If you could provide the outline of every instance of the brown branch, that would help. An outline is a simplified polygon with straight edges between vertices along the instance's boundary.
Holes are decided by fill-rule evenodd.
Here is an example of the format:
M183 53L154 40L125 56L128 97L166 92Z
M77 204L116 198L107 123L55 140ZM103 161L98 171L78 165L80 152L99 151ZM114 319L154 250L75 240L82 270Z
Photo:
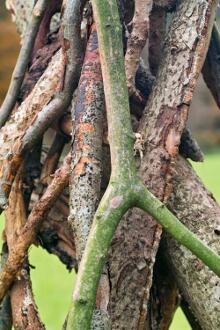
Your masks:
M199 3L183 1L178 8L171 26L164 51L163 62L158 73L157 79L147 105L140 129L140 133L145 141L145 148L139 171L139 175L152 193L162 200L166 202L172 190L172 184L170 180L170 171L172 162L177 154L182 132L186 122L189 106L192 96L206 53L215 13L215 3L206 1ZM138 328L139 323L141 329L146 319L149 294L152 282L153 267L162 229L151 217L147 216L139 210L135 209L128 212L127 216L121 221L113 242L110 267L110 277L112 288L110 302L110 309L112 313L113 328L118 326L126 328ZM126 288L126 295L123 289Z
M29 275L29 271L27 255L25 253L25 260L20 271L17 275L16 279L11 289L10 293L12 313L13 325L16 330L25 329L33 329L41 330L45 328L41 321L39 317L37 308L35 304L34 298L32 293L31 282ZM5 231L7 239L7 243L9 248L9 257L18 238L18 237L24 226L26 221L26 214L24 201L22 191L21 171L19 171L14 182L10 196L9 205L5 213L6 219L6 227Z
M51 20L54 14L61 11L61 0L54 0L50 2L50 5L46 10L40 25L39 28L35 41L32 53L32 60L36 54L36 52L40 49L45 45L46 45L48 39L48 35L50 31L50 26Z
M10 85L6 96L1 108L0 125L0 129L4 125L12 111L16 103L17 98L23 81L27 66L30 59L31 54L39 26L45 10L49 2L48 0L38 0L38 1L33 10L31 17L30 22L27 28L27 32L24 41L12 76Z
M184 248L177 244L171 237L166 235L164 240L162 240L162 252L168 263L172 268L173 273L181 293L190 306L192 312L203 330L212 329L220 329L220 303L219 299L220 281L218 277L209 271L207 267ZM218 254L220 253L220 240L219 236L220 220L220 208L210 192L206 189L201 181L193 170L190 164L179 157L172 169L172 173L173 192L169 200L169 207L180 220Z
M166 34L166 20L167 16L165 8L159 7L154 4L150 16L149 38L149 57L148 55L150 71L155 76L156 76L162 56L164 43Z
M65 62L65 74L63 86L61 91L57 93L55 97L40 111L36 111L35 116L31 114L31 125L27 126L26 124L23 130L21 139L17 141L13 141L13 150L10 150L10 160L3 161L3 165L1 170L0 205L1 209L4 209L7 204L7 200L15 174L21 163L21 160L24 156L26 152L30 150L41 137L54 120L58 118L70 104L72 99L74 89L77 87L79 77L83 58L83 52L80 34L81 15L84 3L78 0L73 5L72 11L68 6L65 10L63 21L64 26L63 35L64 43L62 49ZM30 118L28 118L29 124L30 124ZM24 116L27 117L27 112ZM24 125L23 120L22 123Z
M136 98L141 100L141 96L138 92L135 87L135 78L137 70L139 66L140 59L141 53L146 43L149 31L149 17L152 6L152 0L135 0L135 11L132 23L132 31L128 39L126 55L125 56L125 64L127 83L129 94L135 96Z
M213 28L212 33L211 39L208 52L206 58L202 71L204 80L211 92L215 100L218 107L220 108L220 64L219 60L220 56L220 37L217 25L215 24Z
M58 165L61 154L67 141L68 141L66 137L58 133L56 133L51 146L47 154L46 158L42 167L41 175L41 179L40 180L43 185L47 185L51 182L52 178L52 175L55 171Z
M59 89L60 76L62 75L63 57L60 51L54 55L48 67L35 86L33 90L17 110L6 124L0 131L0 141L1 145L0 154L0 171L1 175L0 182L0 204L3 209L7 204L7 198L10 192L11 187L17 171L22 161L19 151L22 141L24 133L31 124L37 114L42 108L45 105L49 102L53 95L55 90Z
M11 330L12 326L12 319L11 306L10 297L8 293L7 293L0 305L0 329L3 330ZM8 249L7 244L4 240L2 247L1 258L1 271L7 259L8 255Z
M69 178L70 164L71 158L69 154L65 159L63 165L55 172L54 177L51 183L46 190L43 196L35 206L29 216L27 222L20 232L18 237L13 247L10 251L8 259L0 275L0 301L2 300L5 294L11 285L25 258L28 249L30 245L34 242L36 235L43 220L63 190L68 184Z
M102 158L102 145L104 106L104 95L101 68L99 56L97 35L95 26L93 25L88 43L81 75L78 91L75 110L72 114L73 120L75 124L73 128L73 148L72 152L73 156L70 190L70 214L69 221L73 229L76 240L76 247L78 259L80 260L85 247L93 217L100 198L100 193Z

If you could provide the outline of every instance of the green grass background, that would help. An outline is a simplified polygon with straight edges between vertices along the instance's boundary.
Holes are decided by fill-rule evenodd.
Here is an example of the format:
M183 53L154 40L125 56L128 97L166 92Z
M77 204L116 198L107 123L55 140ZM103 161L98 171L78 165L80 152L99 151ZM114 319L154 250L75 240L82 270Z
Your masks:
M75 277L73 273L69 273L56 257L47 253L42 248L31 247L29 254L30 259L30 263L36 267L35 269L31 270L31 274L33 285L33 289L41 317L46 326L47 330L61 330L70 302L72 289L74 284ZM220 151L206 155L204 163L197 164L193 163L193 165L205 184L212 192L218 201L220 202L220 179L219 175ZM180 308L178 309L173 320L170 330L189 330L191 329Z

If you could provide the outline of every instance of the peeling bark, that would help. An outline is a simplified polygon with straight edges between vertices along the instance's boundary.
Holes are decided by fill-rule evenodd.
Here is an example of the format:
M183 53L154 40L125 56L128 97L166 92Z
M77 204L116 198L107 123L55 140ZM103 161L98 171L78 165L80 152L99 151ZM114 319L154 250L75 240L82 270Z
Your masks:
M13 247L10 251L9 256L2 271L0 275L0 301L2 300L5 294L11 285L26 256L26 253L29 247L34 241L38 230L44 218L47 214L65 187L68 185L70 168L70 156L67 156L61 168L58 169L55 174L53 180L46 190L43 196L35 206L29 216L27 222L20 232L15 244L13 244Z
M54 55L47 69L41 77L30 94L20 106L13 114L10 119L0 132L0 141L1 145L0 156L0 171L1 175L0 180L1 187L0 191L1 205L7 205L7 196L9 195L14 178L18 169L22 162L22 155L20 153L20 149L22 144L24 133L34 120L37 114L51 99L56 91L59 87L60 77L62 75L63 57L60 51Z
M34 299L32 292L31 284L29 275L29 271L27 255L25 255L25 259L26 259L23 263L22 269L18 273L10 292L10 296L12 312L13 325L16 330L31 329L41 330L45 329L39 317L37 308ZM21 231L25 224L26 220L26 215L25 206L22 194L22 190L21 171L19 171L14 182L10 196L9 206L5 212L6 220L6 227L5 231L7 239L7 243L9 248L9 256L13 249L14 243L15 245Z

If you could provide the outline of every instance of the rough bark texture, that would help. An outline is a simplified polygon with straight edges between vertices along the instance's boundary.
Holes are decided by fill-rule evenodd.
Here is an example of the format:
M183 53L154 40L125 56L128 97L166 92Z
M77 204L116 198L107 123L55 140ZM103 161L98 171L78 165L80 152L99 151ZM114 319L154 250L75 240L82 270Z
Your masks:
M141 162L139 173L150 191L162 200L166 201L171 191L170 180L170 165L178 150L181 134L186 122L188 110L197 79L203 63L214 18L216 3L212 1L182 1L175 15L165 46L163 57L163 64L160 68L154 88L147 106L140 130L145 142L145 155ZM147 306L152 280L153 267L162 229L153 220L137 209L128 212L127 216L121 221L113 242L110 264L111 294L110 307L114 329L120 327L126 329L143 329L147 313Z
M76 248L78 259L81 259L86 243L94 214L100 199L101 174L102 166L102 134L104 107L104 95L101 68L98 49L98 43L96 30L94 24L90 36L87 46L81 77L77 94L76 107L72 114L75 125L73 127L73 146L71 183L70 198L70 213L69 222L73 230L76 242L77 242Z
M22 144L24 134L31 125L39 111L50 101L53 96L55 91L59 89L60 77L62 74L63 57L60 51L54 55L47 69L41 77L30 94L20 106L13 114L10 119L0 132L0 142L2 146L0 156L0 170L1 176L0 180L1 188L1 192L0 196L1 200L1 204L7 204L7 196L8 196L17 170L22 162L23 159L20 153L20 149Z
M164 255L171 266L178 285L184 298L190 305L191 309L199 322L202 329L207 330L220 328L220 279L188 251L183 247L178 245L171 237L166 235L166 237L163 241L163 247ZM201 181L196 175L189 164L182 159L178 159L172 170L173 192L169 201L169 206L182 222L185 224L215 251L219 254L220 252L219 236L220 232L220 209L213 197L204 186Z
M135 10L134 17L132 23L132 31L128 38L127 49L125 57L125 68L126 72L127 84L130 95L133 95L140 99L138 92L135 88L135 78L137 70L139 65L141 53L146 43L149 31L149 17L152 7L152 0L135 0Z
M154 5L151 12L150 17L149 41L149 55L148 57L149 61L149 65L151 72L154 76L156 76L162 56L164 43L166 32L166 18L167 14L165 9Z
M25 329L29 330L33 329L40 330L46 329L45 328L40 319L36 305L34 299L29 275L29 271L27 255L25 255L25 260L22 267L18 273L10 292L10 296L12 312L13 325L16 330L21 330ZM7 239L7 243L9 248L9 256L13 248L14 244L16 244L17 239L25 224L26 220L26 216L24 200L22 194L22 190L21 171L19 171L14 182L10 196L9 205L5 213L6 219L6 227L5 231Z
M57 199L63 190L68 184L69 179L70 163L70 156L67 156L62 167L57 170L51 183L48 187L43 196L35 206L29 216L27 222L20 232L15 244L13 246L9 252L9 256L2 271L0 275L0 300L2 300L5 294L11 285L18 271L21 267L26 255L26 253L29 247L34 241L37 233L44 218L50 210Z

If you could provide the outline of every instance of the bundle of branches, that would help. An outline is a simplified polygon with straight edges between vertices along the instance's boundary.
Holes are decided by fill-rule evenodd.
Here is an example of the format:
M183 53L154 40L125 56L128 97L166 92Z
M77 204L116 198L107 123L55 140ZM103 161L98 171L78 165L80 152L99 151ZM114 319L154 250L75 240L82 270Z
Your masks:
M0 206L6 218L0 277L0 329L44 329L34 301L29 273L28 250L31 244L41 245L60 259L70 270L74 268L78 274L71 305L63 329L168 329L176 309L180 303L193 329L220 329L220 323L220 208L195 173L187 160L202 161L202 152L186 126L187 116L200 71L219 106L219 63L220 47L218 30L214 23L217 1L211 0L117 0L52 0L25 1L6 0L20 33L22 46L7 94L0 111ZM143 48L149 50L142 60Z

